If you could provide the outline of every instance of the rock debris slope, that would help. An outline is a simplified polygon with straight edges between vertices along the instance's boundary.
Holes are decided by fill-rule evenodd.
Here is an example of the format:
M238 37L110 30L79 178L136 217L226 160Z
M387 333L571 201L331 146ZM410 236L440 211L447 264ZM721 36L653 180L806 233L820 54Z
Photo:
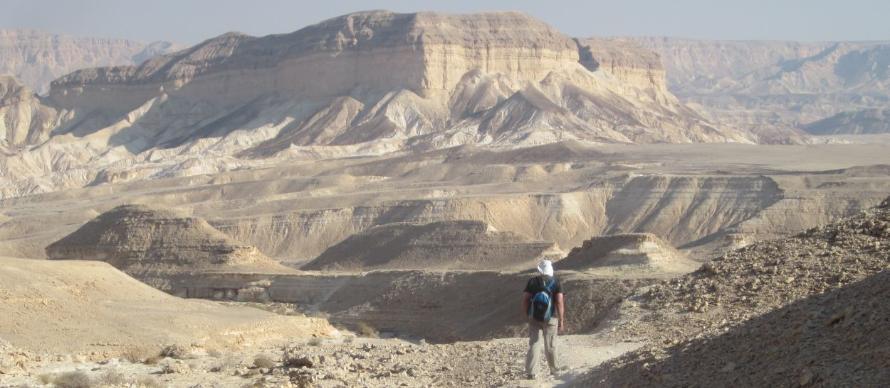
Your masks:
M330 248L301 269L310 270L430 269L501 270L532 268L536 260L547 254L558 255L552 242L532 241L514 233L497 231L482 221L443 221L420 225L403 223L381 225L351 236Z
M49 259L71 259L104 261L149 284L163 290L169 290L169 281L174 275L201 272L251 272L255 271L287 273L292 271L267 258L254 247L237 242L211 226L203 219L187 216L171 210L138 205L123 205L102 214L73 233L47 247L46 252Z
M833 224L809 230L793 238L758 243L716 259L690 275L651 287L626 303L622 310L632 322L619 329L624 335L653 337L655 345L622 358L591 374L585 384L612 386L665 385L674 386L702 386L725 385L750 386L833 386L842 385L881 386L890 381L889 367L890 344L884 335L890 316L885 297L888 291L890 262L890 201L890 197L880 207Z

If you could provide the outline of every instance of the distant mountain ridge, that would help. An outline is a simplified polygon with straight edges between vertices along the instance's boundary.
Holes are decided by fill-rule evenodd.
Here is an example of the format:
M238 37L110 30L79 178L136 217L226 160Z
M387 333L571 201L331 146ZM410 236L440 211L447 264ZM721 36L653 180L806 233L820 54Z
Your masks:
M810 124L844 112L856 112L890 107L890 41L858 42L713 41L671 38L628 38L633 41L660 54L666 68L669 88L684 101L700 106L709 118L721 124L746 129L766 137L773 135L786 135L788 130L806 131L815 126ZM847 114L844 127L824 128L827 122L822 121L816 134L837 133L857 133L854 128L866 126L876 128L873 123L851 124L849 120L861 117L867 120L875 118L874 114L862 113L854 116Z
M28 29L0 29L0 75L12 75L23 84L40 93L48 92L51 81L75 70L100 66L138 64L152 57L178 49L178 45L168 42L159 41L148 43L123 39L78 37Z

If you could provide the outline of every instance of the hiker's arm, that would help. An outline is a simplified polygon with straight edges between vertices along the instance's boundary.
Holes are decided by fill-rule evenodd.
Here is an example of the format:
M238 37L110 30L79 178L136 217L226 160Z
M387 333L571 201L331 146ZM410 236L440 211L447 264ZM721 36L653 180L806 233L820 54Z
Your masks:
M555 308L556 306L559 321L558 322L560 329L564 328L564 312L565 308L564 301L564 293L556 293L556 303Z
M532 296L532 294L528 292L524 292L523 294L522 309L522 317L527 318L529 313L530 300Z

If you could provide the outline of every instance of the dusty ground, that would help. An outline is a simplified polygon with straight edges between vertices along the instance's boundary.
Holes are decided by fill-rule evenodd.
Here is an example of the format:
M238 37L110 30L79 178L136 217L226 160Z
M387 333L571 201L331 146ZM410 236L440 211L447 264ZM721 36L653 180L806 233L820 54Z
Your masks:
M172 357L158 357L147 362L133 362L127 359L111 358L93 361L67 356L29 358L20 365L5 370L6 374L0 375L0 386L43 386L42 381L47 381L69 372L83 372L95 385L120 386L143 383L148 386L189 387L199 384L210 387L253 386L269 387L292 386L340 387L347 386L389 387L398 386L472 386L545 387L557 386L574 380L585 371L601 362L637 348L640 344L631 342L610 343L592 335L560 336L557 342L563 356L559 364L565 369L558 376L526 380L523 363L527 344L525 339L502 339L490 341L433 345L415 341L365 338L282 342L221 352L194 347Z
M301 317L286 317L249 307L221 305L215 302L176 298L141 283L104 263L85 261L41 261L24 259L0 258L0 338L10 345L30 352L54 354L78 354L89 359L102 359L140 348L157 352L165 345L182 344L221 349L283 338L336 335L336 331L323 320Z

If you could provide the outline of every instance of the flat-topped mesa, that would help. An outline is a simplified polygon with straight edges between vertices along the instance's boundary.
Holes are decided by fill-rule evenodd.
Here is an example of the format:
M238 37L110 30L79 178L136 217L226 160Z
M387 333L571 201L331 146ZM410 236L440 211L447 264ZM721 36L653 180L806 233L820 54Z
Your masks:
M290 272L288 269L269 259L252 246L238 242L214 228L202 219L185 215L173 210L156 208L140 205L122 205L102 214L66 237L46 247L48 259L68 259L105 261L117 268L151 285L165 290L169 277L182 273L209 272L251 272L255 271Z
M625 42L610 39L577 41L524 14L508 12L455 15L431 13L403 14L371 10L333 18L288 34L253 37L236 33L222 35L185 50L153 58L140 65L90 69L75 72L54 82L47 103L67 113L64 125L57 125L41 148L72 155L72 144L85 143L99 154L117 146L132 154L191 145L181 157L212 148L219 155L253 158L304 155L305 147L328 146L338 153L349 152L344 146L359 146L364 154L449 148L465 144L525 146L572 140L602 143L629 143L752 142L748 135L730 128L715 128L697 113L681 104L665 87L658 56ZM85 154L76 158L83 161L70 168L95 168L92 157Z
M51 96L64 107L73 104L76 97L96 89L126 86L145 94L158 93L210 96L256 95L270 92L297 93L306 98L332 97L360 93L380 93L404 88L427 98L452 89L466 73L473 69L501 73L520 79L539 80L552 70L578 63L578 51L572 40L542 22L521 13L507 12L455 15L432 13L401 14L384 11L367 11L336 17L291 33L257 38L235 33L226 34L206 41L191 48L152 59L137 67L130 66L81 70L53 82Z

